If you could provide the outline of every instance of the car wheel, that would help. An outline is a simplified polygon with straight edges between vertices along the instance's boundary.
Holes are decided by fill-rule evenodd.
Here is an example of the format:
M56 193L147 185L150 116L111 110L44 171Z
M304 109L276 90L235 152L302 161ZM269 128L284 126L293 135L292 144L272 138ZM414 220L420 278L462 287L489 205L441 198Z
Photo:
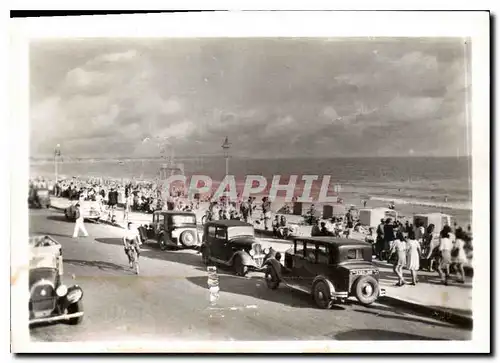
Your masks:
M180 242L186 247L193 247L196 243L196 237L193 231L187 230L183 232L182 232L179 238Z
M202 260L204 264L208 266L210 263L210 258L208 252L208 248L206 247L202 247L201 253L202 255Z
M265 276L266 284L268 288L274 290L278 288L280 282L277 274L274 268L270 266L266 269Z
M240 276L245 276L248 272L248 266L245 266L243 263L241 256L237 255L234 259L233 264L234 269L237 275Z
M368 276L363 276L358 279L355 284L354 290L355 296L361 304L366 305L370 305L376 300L379 295L379 286L377 281L374 277L367 275Z
M328 285L323 281L318 281L313 287L313 294L314 300L317 306L322 309L329 309L332 307L333 303Z
M79 301L68 306L67 310L69 315L70 314L76 313L84 311L83 310L83 304L82 300L79 300ZM69 319L69 324L72 325L76 325L81 323L83 319L83 315L78 317Z
M167 245L164 239L164 235L160 235L158 238L158 242L160 247L160 250L165 251L167 249Z

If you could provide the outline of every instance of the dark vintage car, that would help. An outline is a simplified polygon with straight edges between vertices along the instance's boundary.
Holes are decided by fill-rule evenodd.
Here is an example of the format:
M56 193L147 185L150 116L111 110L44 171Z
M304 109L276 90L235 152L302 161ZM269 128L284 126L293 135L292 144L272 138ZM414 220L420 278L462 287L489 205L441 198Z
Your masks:
M81 323L83 318L83 308L82 303L83 291L78 285L66 286L62 281L63 270L62 253L61 245L49 236L36 236L29 238L30 252L29 287L30 294L29 305L29 325L59 321L66 321L72 325Z
M51 203L50 200L50 193L48 188L31 188L29 194L28 203L30 208L49 208Z
M277 289L280 283L289 287L300 290L312 295L317 306L324 309L328 309L335 303L343 303L349 297L354 296L362 305L370 305L380 296L385 295L385 290L379 287L379 270L372 262L372 246L368 243L356 240L331 237L302 237L294 239L293 247L285 252L284 265L271 255L265 262L266 267L265 274L267 286L272 289Z
M151 228L147 231L149 240L153 240L157 242L162 250L166 250L168 248L175 248L198 249L201 243L201 239L198 234L196 216L193 212L171 211L155 211L153 214L153 219L151 224Z
M207 265L212 262L232 267L238 276L245 276L249 270L262 270L264 259L269 251L267 248L263 249L261 244L255 237L254 228L251 224L236 220L220 220L207 222L204 226L203 240L201 251L203 262Z

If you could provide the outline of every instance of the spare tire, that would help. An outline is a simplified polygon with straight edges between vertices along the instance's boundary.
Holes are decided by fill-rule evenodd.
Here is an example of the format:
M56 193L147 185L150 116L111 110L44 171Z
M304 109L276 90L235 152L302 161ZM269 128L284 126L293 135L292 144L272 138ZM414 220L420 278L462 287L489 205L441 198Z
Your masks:
M190 230L185 230L187 231L182 232L179 238L180 242L186 247L191 247L195 245L196 245L196 236L194 232Z
M355 296L361 304L365 305L369 305L373 303L378 298L379 294L379 285L376 279L370 275L366 275L361 277L355 282L354 291Z

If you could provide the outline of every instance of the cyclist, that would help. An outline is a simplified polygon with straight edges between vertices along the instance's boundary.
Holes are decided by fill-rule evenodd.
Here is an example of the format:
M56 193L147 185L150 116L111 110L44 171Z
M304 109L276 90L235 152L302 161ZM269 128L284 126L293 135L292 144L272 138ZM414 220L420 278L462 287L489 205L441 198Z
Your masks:
M123 238L124 250L128 258L131 269L134 267L133 264L132 256L131 252L135 249L137 256L137 261L140 255L140 247L142 243L140 239L138 231L132 229L132 222L128 222L126 233Z

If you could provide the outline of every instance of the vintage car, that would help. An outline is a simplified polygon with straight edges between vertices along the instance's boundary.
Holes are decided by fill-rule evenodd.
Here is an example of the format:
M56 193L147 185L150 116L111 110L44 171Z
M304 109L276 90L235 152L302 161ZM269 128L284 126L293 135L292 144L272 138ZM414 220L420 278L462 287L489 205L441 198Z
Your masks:
M153 214L153 218L151 228L147 231L148 235L148 240L155 240L159 245L161 250L165 250L168 248L175 248L198 249L201 243L197 228L196 214L191 212L175 211L155 211Z
M33 188L31 189L30 190L30 194L28 199L28 203L30 208L49 208L50 206L50 196L49 189L45 188Z
M271 289L277 289L280 283L289 287L311 294L317 306L323 309L328 309L335 303L344 303L348 297L354 296L362 305L370 305L380 296L385 296L385 290L379 287L379 270L372 262L372 246L368 243L351 239L346 239L331 237L299 237L294 240L293 247L285 252L284 265L272 256L265 259L265 277L267 286Z
M79 202L75 200L69 207L65 208L64 212L67 220L71 221L75 221L76 217L76 206L75 208L76 203L80 203L80 212L83 216L84 220L88 220L96 222L100 220L103 214L100 203L96 201L83 201Z
M29 304L29 325L41 323L46 323L65 320L73 325L81 323L83 318L83 308L82 303L83 291L77 284L69 287L62 283L63 266L61 245L55 240L49 236L36 236L29 238L30 253L29 286L30 295Z
M207 265L211 262L232 267L238 276L245 276L249 270L254 270L258 271L262 270L264 260L269 250L266 248L263 249L261 244L255 237L254 228L251 224L236 220L221 220L208 222L204 225L203 242L200 250L203 262Z

